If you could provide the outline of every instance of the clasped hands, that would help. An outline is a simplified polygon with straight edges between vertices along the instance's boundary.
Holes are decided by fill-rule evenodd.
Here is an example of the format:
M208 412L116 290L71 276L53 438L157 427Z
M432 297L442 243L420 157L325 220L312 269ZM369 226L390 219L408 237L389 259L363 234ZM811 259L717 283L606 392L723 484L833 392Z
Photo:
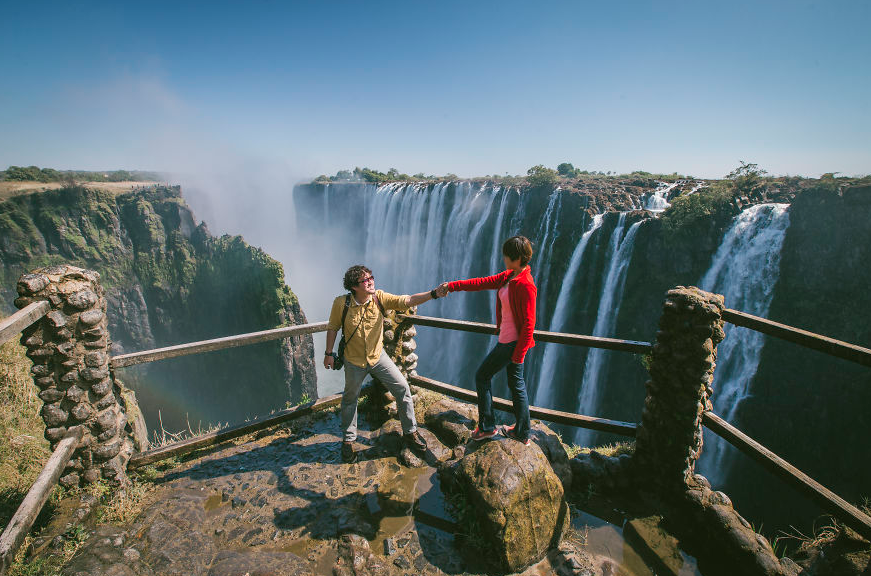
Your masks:
M436 295L440 298L446 297L449 293L448 282L444 282L438 286L435 290Z

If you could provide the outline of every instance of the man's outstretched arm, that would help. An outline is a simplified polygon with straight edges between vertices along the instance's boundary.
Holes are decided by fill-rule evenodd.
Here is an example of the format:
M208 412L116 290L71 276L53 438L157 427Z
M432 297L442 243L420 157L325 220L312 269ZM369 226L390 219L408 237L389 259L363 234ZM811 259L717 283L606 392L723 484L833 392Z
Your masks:
M429 292L425 292L407 296L406 307L416 306L433 299L436 297L441 297L448 294L447 283L444 283L435 289Z

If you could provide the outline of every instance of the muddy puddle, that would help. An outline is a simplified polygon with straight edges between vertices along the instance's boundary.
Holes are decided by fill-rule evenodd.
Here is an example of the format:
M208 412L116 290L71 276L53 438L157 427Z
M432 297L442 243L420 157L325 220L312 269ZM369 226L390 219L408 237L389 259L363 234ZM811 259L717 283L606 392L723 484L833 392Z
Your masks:
M592 557L597 565L604 565L610 560L612 571L608 573L612 576L658 576L654 570L655 562L651 556L652 552L623 533L627 519L618 512L603 506L593 505L587 505L586 510L573 508L571 524L577 539L585 543L584 550ZM671 554L679 554L680 559L676 562L680 565L679 576L704 576L698 569L696 560L681 550L675 550Z

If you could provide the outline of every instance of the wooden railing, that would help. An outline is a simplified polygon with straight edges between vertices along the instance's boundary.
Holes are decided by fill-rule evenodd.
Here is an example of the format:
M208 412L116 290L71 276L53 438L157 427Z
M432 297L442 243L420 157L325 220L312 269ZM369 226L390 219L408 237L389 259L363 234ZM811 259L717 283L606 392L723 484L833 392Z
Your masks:
M871 518L711 412L703 414L704 425L823 506L836 517L871 540ZM278 412L267 417L134 455L128 463L133 468L184 454L287 422L338 405L342 394L335 394L306 404ZM326 331L327 323L321 322L238 335L116 356L110 359L110 368L116 369L154 361L248 345L289 337ZM726 321L771 335L851 361L871 367L871 350L733 310L726 309L722 315ZM636 424L530 406L530 415L549 422L635 437ZM534 334L537 341L644 354L651 353L652 343L536 330ZM38 513L45 501L40 494L53 486L65 464L64 455L68 459L78 441L71 437L64 440L55 452L31 491L40 493L25 502ZM423 326L494 335L497 327L491 324L400 314L398 320ZM0 323L0 344L46 314L50 308L44 301L29 306ZM411 384L471 402L478 400L476 392L415 375L410 378ZM23 522L10 537L11 523L0 540L3 562L9 561L23 538L30 526L25 529ZM494 407L501 410L511 410L510 400L494 398Z
M279 412L263 418L137 454L131 457L128 467L135 468L179 456L287 422L340 404L342 394L337 394ZM326 331L328 323L320 322L238 335L115 356L110 359L110 366L115 369L177 357L260 343L266 341ZM530 410L531 415L542 420L628 436L635 436L636 424L581 415L532 406ZM541 341L552 342L642 353L648 352L653 346L648 343L570 334L536 331L534 336ZM413 319L416 324L481 333L495 334L495 325L484 324L420 316L398 315L399 320ZM465 389L414 375L410 380L414 385L473 402L477 399L476 393ZM511 401L494 397L494 406L501 410L511 410Z
M267 417L191 438L133 455L128 464L128 468L136 468L212 446L243 436L282 424L339 405L343 394L334 394L317 400L277 412ZM368 388L364 388L362 394L367 393Z
M80 440L82 431L78 429L77 434L61 440L40 474L0 537L0 575L4 574L12 562L16 553L46 502L51 490L57 482L63 470ZM19 335L21 331L39 320L49 312L52 306L46 300L32 303L10 316L0 320L0 345Z
M8 317L0 320L0 345L1 345L16 336L24 329L40 319L50 311L51 307L48 301L40 301L32 303Z
M534 330L534 339L539 342L545 342L629 352L643 354L649 353L652 349L652 343L573 334L562 333ZM396 316L402 321L407 321L421 326L425 326L492 335L496 334L496 325L490 324L431 317L400 314Z
M867 539L871 541L871 518L860 510L797 468L757 441L710 411L703 414L703 425L802 493ZM735 310L725 308L722 318L729 323L782 339L833 356L871 367L871 349L862 347Z
M871 518L836 494L764 446L712 412L704 412L703 417L703 424L710 430L762 465L776 476L808 497L834 516L867 538L871 541Z
M260 343L290 337L326 331L328 322L321 322L280 328L196 342L116 356L110 359L110 367L114 369L171 358L214 351Z
M758 462L821 506L828 512L871 541L871 518L860 510L709 410L703 414L703 425ZM722 316L725 321L790 341L821 352L871 367L871 350L783 324L735 310L725 309ZM636 425L587 416L554 411L530 406L530 416L563 424L631 436L635 435ZM640 353L646 353L653 349L651 343L538 331L534 331L536 341L558 343ZM420 325L462 331L490 334L495 334L495 325L408 315L401 319ZM477 393L415 375L410 379L415 385L473 402L477 399ZM511 401L494 398L494 407L503 410L511 410Z
M57 483L64 469L82 437L82 428L75 428L73 432L58 443L54 451L4 531L0 537L0 575L4 574L12 563L17 552L48 499L52 489Z
M533 406L530 406L530 416L538 419L561 424L627 436L634 437L637 429L637 424L599 418ZM477 393L466 389L419 376L410 376L409 382L419 387L471 402L477 402ZM510 400L493 397L493 406L500 411L513 412L513 405Z
M871 349L852 344L831 338L735 310L727 309L723 311L723 318L726 322L785 340L826 354L871 367Z

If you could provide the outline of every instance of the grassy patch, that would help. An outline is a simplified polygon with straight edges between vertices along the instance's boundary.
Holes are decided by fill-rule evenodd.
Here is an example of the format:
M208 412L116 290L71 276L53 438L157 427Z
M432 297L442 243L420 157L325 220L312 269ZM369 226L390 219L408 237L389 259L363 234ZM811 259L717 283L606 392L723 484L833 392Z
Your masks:
M791 532L783 532L772 541L772 547L779 557L787 552L798 557L809 555L813 550L822 548L834 542L847 527L832 516L823 516L824 524L820 527L814 526L813 534L807 535L793 527ZM865 496L862 503L856 505L862 512L871 517L871 498Z
M24 562L25 551L29 546L31 537L28 535L5 576L58 576L63 566L70 561L81 546L87 539L90 533L81 526L74 526L64 534L64 543L60 553L39 557L28 563Z
M576 444L567 445L563 444L569 459L573 458L580 454L586 454L595 451L605 456L612 457L616 457L625 454L633 454L635 449L635 445L634 441L623 441L596 447L580 446Z
M153 491L154 485L145 477L139 475L131 479L131 484L124 489L113 491L109 486L101 482L89 486L87 490L100 499L100 507L97 511L96 516L97 524L127 524L133 521L139 514L147 501L148 494Z
M166 430L163 425L160 411L158 411L159 425L159 430L152 430L152 439L150 442L150 448L153 449L162 447L192 438L215 432L228 427L228 423L216 423L203 427L202 423L199 423L195 431L192 427L189 420L187 420L187 429L176 432L171 432Z
M830 517L825 517L828 521L820 527L815 526L812 535L807 535L792 526L792 531L782 533L773 540L772 544L773 550L779 550L782 556L784 550L790 549L794 550L793 554L799 556L808 554L814 549L824 546L834 541L840 532L840 529L835 519Z
M29 370L32 362L24 355L24 347L13 340L0 347L0 530L5 527L51 454L49 443L43 438L44 426L40 413L43 403L37 395L37 388L33 383Z
M418 388L414 404L415 414L417 422L422 423L424 422L424 415L427 409L432 405L445 397L443 394L421 388Z

